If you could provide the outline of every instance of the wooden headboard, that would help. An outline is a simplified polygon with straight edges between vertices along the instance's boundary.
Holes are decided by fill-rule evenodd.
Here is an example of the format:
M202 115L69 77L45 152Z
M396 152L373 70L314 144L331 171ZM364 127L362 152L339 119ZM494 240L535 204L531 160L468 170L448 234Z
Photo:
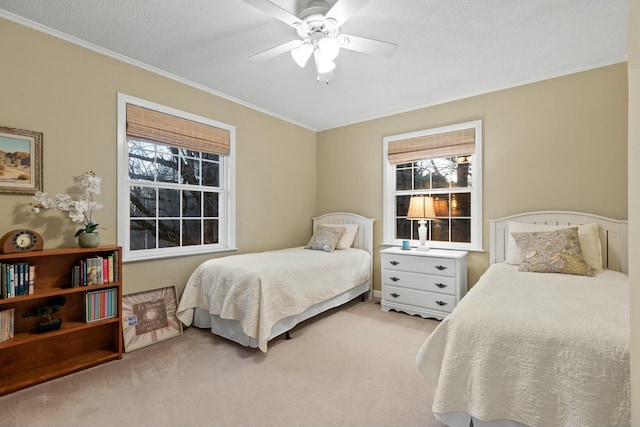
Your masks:
M602 248L603 268L628 273L628 222L624 220L617 220L586 213L562 211L538 211L518 214L494 220L489 220L490 230L490 263L504 262L506 255L509 235L508 228L508 222L516 222L568 226L574 226L592 223L598 223Z

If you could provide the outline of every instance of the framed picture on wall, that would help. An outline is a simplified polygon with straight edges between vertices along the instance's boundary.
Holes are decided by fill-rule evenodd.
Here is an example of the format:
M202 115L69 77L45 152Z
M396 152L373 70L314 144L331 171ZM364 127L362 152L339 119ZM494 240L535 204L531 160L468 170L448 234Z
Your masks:
M0 193L33 194L37 191L42 191L42 153L43 133L5 127L0 127Z
M176 312L178 304L175 285L163 288L124 295L123 300L122 326L125 352L129 352L182 334L182 324L176 316Z

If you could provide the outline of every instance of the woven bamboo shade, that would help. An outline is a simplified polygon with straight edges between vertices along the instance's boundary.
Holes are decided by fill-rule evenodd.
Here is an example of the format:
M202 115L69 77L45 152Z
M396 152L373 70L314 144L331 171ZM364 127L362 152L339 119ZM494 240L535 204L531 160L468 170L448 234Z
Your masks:
M388 159L391 164L396 164L407 163L420 160L444 157L450 157L475 154L475 128L468 128L454 131L411 138L400 140L390 142L388 148Z
M220 155L228 155L230 151L230 132L227 130L181 118L127 103L127 136L133 138L152 141L190 150Z

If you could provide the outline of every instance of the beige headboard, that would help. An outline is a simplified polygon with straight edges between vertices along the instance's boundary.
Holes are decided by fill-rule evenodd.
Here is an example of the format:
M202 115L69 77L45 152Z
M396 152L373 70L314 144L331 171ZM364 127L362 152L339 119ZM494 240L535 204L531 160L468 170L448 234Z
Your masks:
M505 261L509 237L508 222L515 222L573 226L594 223L598 223L602 248L603 268L628 273L628 222L624 220L617 220L587 213L560 211L539 211L518 214L494 220L489 220L490 230L490 264Z

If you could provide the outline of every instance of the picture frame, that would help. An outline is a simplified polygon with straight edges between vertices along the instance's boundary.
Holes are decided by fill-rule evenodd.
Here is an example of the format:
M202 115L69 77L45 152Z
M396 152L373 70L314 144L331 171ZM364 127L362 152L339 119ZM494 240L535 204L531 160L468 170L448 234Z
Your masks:
M125 352L129 352L181 335L183 331L182 324L176 315L178 303L175 285L153 290L134 293L123 296L122 311L122 324L124 347Z
M27 194L34 194L38 191L42 191L43 185L43 157L42 153L43 133L0 126L0 193Z

